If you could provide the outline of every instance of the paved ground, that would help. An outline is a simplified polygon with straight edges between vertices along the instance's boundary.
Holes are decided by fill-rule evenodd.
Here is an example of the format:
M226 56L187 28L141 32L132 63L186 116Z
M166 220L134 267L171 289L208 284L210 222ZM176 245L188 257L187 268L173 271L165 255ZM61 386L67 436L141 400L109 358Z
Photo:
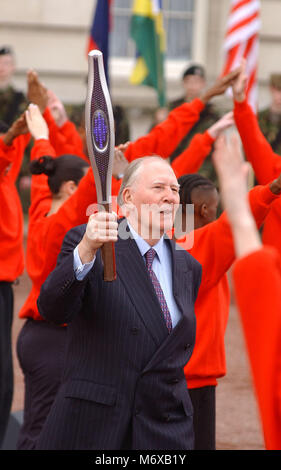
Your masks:
M245 352L244 343L240 328L239 320L234 304L231 309L229 322L226 335L226 349L228 369L226 377L220 380L217 390L217 449L236 450L258 450L263 449L263 442L255 400L253 392L247 359ZM13 329L14 362L15 384L14 396L12 408L13 412L23 409L24 392L23 377L17 361L15 350L16 339L23 323L18 318L17 314L27 295L28 290L30 287L30 282L25 274L21 279L20 284L14 288L15 296L15 313Z

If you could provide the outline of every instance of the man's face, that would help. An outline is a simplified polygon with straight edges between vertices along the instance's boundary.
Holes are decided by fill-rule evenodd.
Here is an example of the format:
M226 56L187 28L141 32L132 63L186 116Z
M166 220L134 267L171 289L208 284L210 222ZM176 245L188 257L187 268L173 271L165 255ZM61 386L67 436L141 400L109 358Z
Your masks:
M218 193L216 189L214 189L214 190L210 192L208 200L208 210L207 223L209 223L215 221L217 217L217 213L219 202L219 197Z
M217 216L217 212L219 201L219 195L216 188L205 190L199 187L200 188L194 188L192 192L192 202L194 205L194 228L196 229L206 225L216 220Z
M187 75L183 80L183 86L185 93L186 97L191 100L199 96L201 93L206 84L205 79L198 75Z
M172 169L167 163L159 161L144 162L140 169L135 182L127 191L125 202L130 204L133 209L129 211L128 219L143 239L159 239L165 231L171 230L174 222L175 214L179 206L179 186L175 175Z
M12 76L14 72L15 68L13 57L9 54L3 54L5 55L0 55L0 81L8 81Z

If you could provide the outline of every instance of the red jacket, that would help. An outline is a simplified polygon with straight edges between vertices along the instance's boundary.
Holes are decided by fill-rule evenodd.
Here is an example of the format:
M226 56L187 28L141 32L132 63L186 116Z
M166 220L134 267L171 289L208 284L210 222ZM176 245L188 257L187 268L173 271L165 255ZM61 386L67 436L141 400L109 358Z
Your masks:
M245 151L247 158L252 164L256 177L260 184L266 184L279 176L281 172L281 157L274 152L259 128L258 122L256 117L248 103L245 101L241 103L235 102L234 109L234 117ZM281 201L279 200L273 204L264 224L262 238L264 244L274 246L281 254L281 238L279 235L281 228Z
M64 154L74 154L84 159L88 158L83 154L83 143L81 138L73 122L67 120L60 128L56 123L48 107L43 114L44 119L45 119L49 129L49 136L50 142L58 156Z
M235 255L231 228L224 212L217 220L201 228L195 230L189 237L176 241L190 252L202 265L202 279L195 305L195 313L197 322L195 347L190 360L185 368L185 372L188 388L195 388L217 384L217 378L224 376L226 372L226 365L224 341L225 332L229 314L230 295L228 281L226 273L234 261ZM257 186L249 192L250 205L258 227L261 225L271 206L278 197L271 192L268 186ZM193 247L189 244L193 239Z
M202 134L198 133L194 135L187 148L179 155L172 161L171 165L178 179L181 175L187 174L196 173L200 168L203 162L210 152L215 139L214 140L208 132L207 130Z
M52 196L48 186L46 175L36 175L32 176L31 194L31 203L29 211L29 220L26 255L26 268L29 276L32 282L32 289L27 299L19 313L20 318L30 317L36 320L42 320L37 308L37 300L41 286L51 271L55 268L57 257L59 253L63 239L68 230L77 225L85 223L88 221L87 210L90 205L97 202L95 186L93 174L90 167L87 174L82 178L76 191L60 208L55 214L47 216L51 206L52 200ZM56 157L56 153L48 140L39 139L35 142L31 152L31 160L36 159L43 155L47 155ZM113 179L112 186L113 195L118 193L121 182Z
M170 112L167 119L153 128L148 134L139 138L135 141L130 143L125 153L126 158L129 162L137 158L154 154L159 155L165 158L169 157L182 139L198 120L200 116L200 112L205 108L205 105L198 97L190 103L185 103ZM49 109L47 107L43 115L48 125L50 132L50 141L55 150L56 154L59 155L66 153L71 153L86 158L83 152L83 144L79 134L72 122L68 121L59 129ZM211 138L205 136L206 142Z
M16 182L21 166L25 149L31 136L27 134L18 137L14 140L11 146L6 146L2 138L0 138L0 232L0 280L11 282L23 273L24 266L23 235L23 216L21 203L16 186Z
M200 116L200 112L204 109L205 105L201 100L197 98L190 103L185 103L170 112L167 119L153 128L147 135L141 137L134 142L130 143L125 153L126 158L129 162L137 158L145 156L149 156L153 154L158 155L164 158L168 158L176 148L178 144L186 134L194 125L198 120Z
M260 249L236 261L233 267L233 278L237 304L239 309L249 357L253 380L261 418L266 449L271 450L281 450L281 329L281 310L280 306L281 278L281 257L275 248L265 246Z

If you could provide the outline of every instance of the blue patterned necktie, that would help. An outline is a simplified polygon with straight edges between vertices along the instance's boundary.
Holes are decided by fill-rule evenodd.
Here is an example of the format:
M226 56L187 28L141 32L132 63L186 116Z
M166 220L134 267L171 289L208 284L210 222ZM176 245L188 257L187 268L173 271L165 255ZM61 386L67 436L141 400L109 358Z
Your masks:
M150 248L145 254L147 268L153 285L161 307L168 330L169 330L170 333L172 329L172 322L169 310L166 302L165 297L159 282L152 268L152 265L156 252L153 248Z

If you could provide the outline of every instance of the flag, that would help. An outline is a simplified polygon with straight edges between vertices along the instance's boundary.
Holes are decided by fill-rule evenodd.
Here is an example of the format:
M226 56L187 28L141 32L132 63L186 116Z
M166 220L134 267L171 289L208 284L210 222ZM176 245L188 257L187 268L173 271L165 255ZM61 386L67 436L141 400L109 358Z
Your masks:
M111 4L113 0L96 0L96 7L93 15L93 19L90 31L87 47L87 53L94 49L100 50L103 54L104 67L108 86L109 85L108 72L109 43L109 34L111 27Z
M154 88L157 92L159 106L165 106L166 102L165 91L164 68L165 32L164 33L162 10L162 0L134 0L130 28L130 34L136 43L137 55L136 63L129 81L136 85L143 84Z
M247 65L246 72L248 76L247 92L247 99L253 110L257 112L257 72L258 60L259 38L259 33L261 24L260 17L260 8L261 10L260 0L231 0L230 10L224 42L224 65L222 75L224 75L238 66L242 57L246 59Z

